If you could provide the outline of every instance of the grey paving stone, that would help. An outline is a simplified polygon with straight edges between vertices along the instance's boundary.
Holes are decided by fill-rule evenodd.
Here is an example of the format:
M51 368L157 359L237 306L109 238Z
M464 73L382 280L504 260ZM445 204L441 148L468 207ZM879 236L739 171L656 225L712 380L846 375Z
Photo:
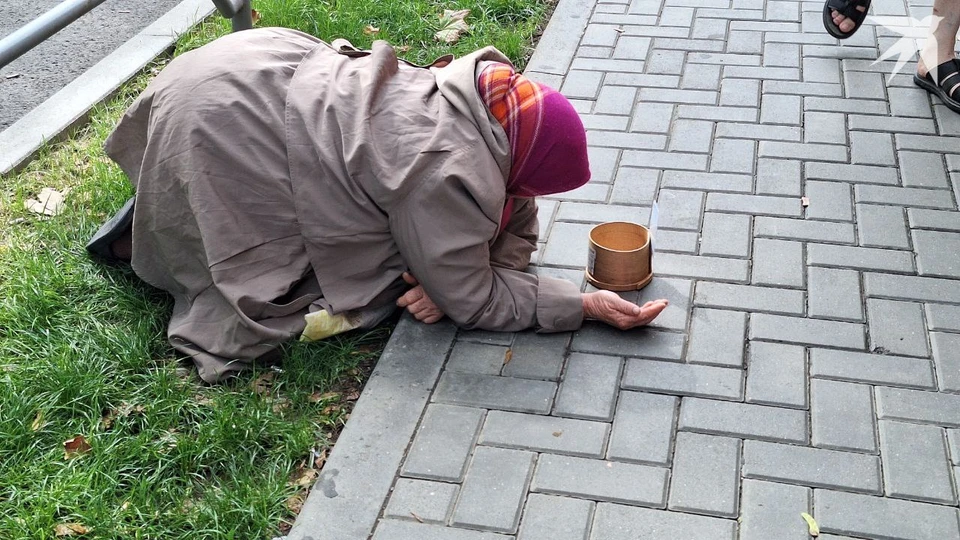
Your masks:
M765 44L763 56L763 66L790 67L799 67L800 63L800 47L798 44L769 42Z
M598 504L594 522L592 539L600 540L686 540L693 539L732 540L736 537L737 521L706 516L605 503Z
M800 512L809 512L813 494L811 489L805 487L747 479L742 481L742 502L740 512L740 540L805 540L809 538L806 527L802 523L797 523Z
M806 81L832 83L840 83L840 78L841 70L839 61L835 59L819 58L812 58L808 57L803 59L803 80Z
M603 46L595 46L585 45L577 48L575 58L589 58L608 59L612 56L613 47ZM584 71L584 69L573 70L576 71Z
M712 19L698 17L694 20L691 37L695 39L706 39L725 40L727 36L727 22L722 20Z
M620 167L617 173L610 199L612 203L635 204L646 204L654 201L659 182L660 171L649 169L642 169L626 167Z
M822 531L872 538L894 538L910 540L923 540L937 538L960 538L960 528L957 509L944 506L819 489L814 491L814 499L818 523Z
M847 144L847 129L844 115L839 113L821 112L809 111L804 114L804 141L810 143L841 144ZM801 96L797 96L798 101Z
M610 184L599 184L589 183L573 190L563 193L563 200L574 200L600 202L604 202L608 199L610 188Z
M760 141L758 155L762 157L781 158L792 158L806 160L847 162L847 146L835 145L773 141Z
M875 131L880 131L894 133L907 133L932 134L936 132L936 126L933 120L929 119L909 118L902 118L882 116L866 115L849 115L848 122L851 130Z
M663 133L667 133L670 127L674 112L674 105L669 103L657 103L639 102L634 112L631 131Z
M878 418L921 422L935 424L947 427L960 427L960 395L936 392L929 392L916 390L886 387L875 387Z
M960 278L960 233L920 230L913 230L912 234L916 253L918 270L921 275Z
M587 249L589 232L595 225L589 224L557 222L552 226L550 235L547 241L541 261L542 264L547 265L565 266L584 269L587 261Z
M632 111L636 98L637 91L636 88L604 85L601 88L594 107L594 112L601 114L608 114L629 115Z
M704 197L702 192L661 189L658 196L659 212L659 226L663 228L674 229L699 230Z
M624 131L627 129L630 119L626 116L595 114L582 114L580 117L586 130L597 130Z
M954 305L927 303L925 306L925 312L928 328L935 331L960 331L960 306Z
M729 193L707 193L707 210L743 213L753 215L767 215L800 217L802 209L798 201L793 198Z
M590 183L608 183L613 182L621 152L616 148L604 148L597 145L590 145L588 148L588 153L591 175Z
M714 124L708 121L704 121L684 119L677 119L673 124L670 134L670 141L667 150L674 151L697 152L706 153L710 151L713 133Z
M458 371L491 375L498 375L504 363L507 347L462 341L458 341L454 346L445 368L450 371Z
M534 453L515 450L478 446L475 451L472 462L464 480L451 522L455 526L462 526L468 528L479 528L497 532L514 533L517 529L524 500L536 457Z
M759 32L745 31L730 31L727 46L727 51L734 53L757 54L761 53L762 49L762 34Z
M445 524L458 492L459 486L453 484L401 478L397 481L384 512L384 517L411 520L421 520L426 523Z
M724 47L724 43L719 40L695 39L680 38L660 37L655 38L655 46L659 49L708 52L721 52Z
M860 236L860 245L871 247L882 247L906 249L910 247L906 224L902 208L897 206L888 206L857 204L857 219Z
M894 151L892 135L883 133L851 131L849 135L851 148L851 162L858 164L883 165L894 166L896 161Z
M719 90L721 77L722 66L718 65L712 65L702 64L695 70L687 70L681 79L680 88L684 89L707 90L715 91Z
M654 271L656 275L662 275L712 280L736 281L745 282L748 278L748 265L746 260L703 256L694 256L659 252L655 255L654 264Z
M457 335L458 342L463 341L481 343L493 345L500 345L509 346L513 339L513 335L509 333L480 330L460 330Z
M939 389L943 391L960 392L960 335L956 334L936 333L931 333L931 340L933 347L933 356L936 367ZM960 320L955 320L956 325Z
M941 427L883 420L879 424L880 442L884 465L883 469L885 492L887 496L922 501L954 505L957 501L951 477L951 470L944 431Z
M765 312L787 314L802 315L804 308L804 295L802 291L769 287L763 287L701 281L697 283L694 304L698 306L715 307L743 310L753 312Z
M797 126L778 125L768 124L754 124L722 122L717 124L716 137L721 138L729 138L788 141L801 141L801 129Z
M935 388L932 365L929 360L914 358L814 348L811 352L810 372L812 376L841 380L920 388Z
M589 71L570 71L565 78L561 90L564 95L570 98L596 99L598 94L603 76L603 72Z
M641 150L624 150L621 166L628 166L683 170L706 170L708 156L704 154L675 153Z
M744 354L744 339L746 331L746 314L742 312L700 308L695 308L693 312L688 349L686 357L686 361L692 364L702 364L735 367L742 367Z
M853 269L912 273L914 269L913 256L911 252L837 245L806 243L807 263L811 265L819 265L839 267L845 267Z
M724 74L725 77L738 78L745 78L769 80L784 80L795 81L800 80L800 74L799 70L795 68L777 67L762 67L733 65L725 67Z
M756 339L832 347L837 347L855 349L865 349L864 325L853 323L802 318L758 313L751 316L749 339Z
M759 115L759 109L754 107L726 107L702 105L681 104L677 106L677 116L680 118L688 118L706 120L710 120L720 122L756 122Z
M696 231L683 231L664 229L660 229L657 233L657 238L654 243L655 251L655 257L661 254L669 252L676 253L694 254L697 252L699 235ZM656 261L654 266L659 266Z
M926 327L923 321L922 304L870 298L867 302L867 314L870 331L870 348L875 351L901 355L924 357L929 356L930 350L927 341Z
M741 440L693 433L679 432L677 438L668 503L668 509L714 515L722 517L737 517L740 486L739 468Z
M807 439L807 417L805 411L760 405L731 402L726 402L688 397L682 400L678 427L682 430L744 438L796 443L805 443Z
M734 106L757 107L760 105L760 82L756 80L746 79L723 79L721 83L720 90L719 104L722 106Z
M899 181L896 168L862 165L809 162L805 166L807 179L842 181L857 184L874 184L897 185Z
M803 245L798 242L758 238L754 240L752 278L751 283L758 285L767 285L793 287L803 287L804 283L803 266Z
M878 185L855 185L855 192L857 203L872 203L918 207L949 209L954 208L950 191Z
M812 379L810 384L811 392L811 411L812 441L814 446L839 450L861 451L877 453L876 423L871 388L866 385L817 379Z
M852 95L848 96L869 99L886 99L885 85L882 74L876 73L867 73L848 70L844 70L843 75L845 86Z
M584 33L581 39L581 45L606 46L614 46L619 35L617 31L617 26L601 24L588 24Z
M746 173L753 173L756 159L756 152L755 143L749 140L729 139L715 139L713 147L710 170L717 172Z
M639 292L636 302L639 306L648 301L659 299L667 299L670 304L653 323L648 326L652 328L658 328L682 331L686 330L690 311L689 307L692 294L692 281L672 278L656 277L652 282Z
M923 90L918 88L888 88L887 92L892 115L895 116L931 117L931 110L927 101L927 96Z
M763 216L755 219L755 236L762 236L809 241L843 243L855 243L855 233L853 225L849 223L842 223L768 217Z
M752 342L749 349L746 385L746 401L752 403L805 409L807 405L806 374L805 352L803 347L776 343Z
M685 51L661 50L656 49L650 54L646 64L646 73L654 74L679 75L683 72Z
M519 533L518 540L586 540L589 531L595 508L595 502L577 499L538 494L531 494L527 499Z
M606 457L611 460L641 463L656 465L669 465L672 454L674 429L679 401L678 397L625 391L620 394Z
M562 368L565 351L570 339L570 333L546 334L540 334L532 332L517 333L511 349L511 360L503 366L502 374L505 376L556 381L559 377Z
M490 411L488 415L479 439L479 444L544 452L550 452L600 458L603 452L610 426L604 423L537 415L497 411Z
M817 111L840 112L851 114L880 115L888 115L888 106L886 100L868 100L856 98L823 97L819 96L809 96L804 99L804 105L805 111Z
M925 152L899 151L900 170L904 186L917 187L950 188L943 161L942 156L935 153Z
M666 484L669 469L636 464L615 462L549 454L541 454L531 488L535 492L572 496L600 501L621 502L638 505L662 508L666 505Z
M515 537L500 534L427 524L389 519L383 519L379 523L373 536L373 540L408 540L412 539L423 540L511 540Z
M951 461L954 465L960 465L960 430L956 429L947 429L948 445L950 447Z
M622 36L621 34L614 49L613 58L618 58L636 60L644 60L647 56L650 47L651 39L646 37L630 36Z
M704 214L700 248L700 255L717 256L749 257L752 234L751 233L751 218L747 215L726 214L710 212Z
M912 228L933 229L937 229L957 232L960 231L960 212L939 210L919 209L911 208L907 210L909 224Z
M834 269L815 267L808 267L808 315L817 318L831 318L861 322L864 318L859 274L855 270Z
M853 215L852 192L849 184L833 182L807 181L804 193L809 199L811 204L805 209L804 215L809 219L818 219L846 221L852 221Z
M799 197L801 193L801 165L800 161L764 158L759 158L757 165L756 193L768 195L783 195Z
M761 100L761 107L760 122L766 124L782 124L799 126L801 122L802 100L801 96L788 95L784 94L763 94Z
M605 204L598 204L582 202L565 201L560 204L556 217L557 221L600 223L610 221L645 222L650 209L645 207Z
M457 482L461 480L485 412L479 409L437 404L428 405L400 473L405 476Z
M550 411L557 384L552 382L483 375L467 373L445 372L437 385L432 399L436 402L504 410L545 414Z
M666 146L667 140L665 136L657 134L631 133L622 133L611 131L599 131L593 130L587 132L587 142L592 147L607 147L617 149L621 148L663 150Z
M745 440L743 450L743 477L802 484L806 486L834 488L867 493L880 493L881 488L880 469L880 461L878 456L750 440Z
M682 395L709 397L720 399L740 400L743 396L743 372L739 370L719 367L676 363L639 359L628 359L622 381L622 388L626 390L636 390L668 393Z
M764 93L793 94L803 96L815 96L830 97L842 95L842 86L837 84L807 82L785 81L774 81L764 81L762 88Z
M622 360L614 357L574 353L569 357L554 409L553 414L560 416L606 421L611 421L616 403Z
M684 339L684 335L670 332L657 331L645 328L639 328L623 332L601 323L588 323L575 333L571 346L572 351L622 356L639 356L671 360L679 360L682 354Z
M663 172L662 183L664 188L679 188L708 191L735 192L747 193L752 191L753 182L751 176L742 174L717 173L668 170Z
M960 303L960 290L955 285L956 281L946 279L874 273L865 273L864 278L864 286L867 296L880 296L894 298L900 298L909 300Z

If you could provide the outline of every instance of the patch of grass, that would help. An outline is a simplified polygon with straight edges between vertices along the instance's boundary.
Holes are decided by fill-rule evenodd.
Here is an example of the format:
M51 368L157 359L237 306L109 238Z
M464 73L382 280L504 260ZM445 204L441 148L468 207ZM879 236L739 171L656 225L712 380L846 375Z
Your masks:
M54 539L58 525L75 524L90 529L83 538L232 539L271 538L288 530L322 459L349 415L354 400L388 336L389 327L312 344L292 343L285 347L280 371L264 367L217 387L201 385L164 340L171 304L168 296L140 282L128 267L104 267L89 260L82 246L97 227L133 193L125 176L103 153L101 146L120 116L165 62L161 60L92 113L91 122L65 141L47 148L24 170L0 180L0 539ZM389 3L360 0L253 0L262 17L259 26L288 26L331 40L341 36L366 49L374 39L388 39L410 61L424 64L445 53L460 54L493 43L522 67L551 0L401 0ZM472 31L453 47L440 44L433 39L443 9L470 9ZM66 210L55 218L42 218L24 210L23 201L46 187L69 191ZM197 47L229 31L229 22L211 18L178 42L177 53ZM62 443L79 434L89 442L91 451L67 458ZM379 28L376 34L363 33L368 25Z

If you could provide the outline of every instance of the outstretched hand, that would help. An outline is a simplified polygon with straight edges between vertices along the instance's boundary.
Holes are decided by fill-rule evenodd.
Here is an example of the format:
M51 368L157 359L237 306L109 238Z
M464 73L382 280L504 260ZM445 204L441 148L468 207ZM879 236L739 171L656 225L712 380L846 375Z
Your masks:
M590 293L583 293L582 298L585 318L596 319L622 330L646 325L653 321L669 304L668 300L662 299L646 302L643 306L638 306L609 291L599 291Z
M407 272L403 272L402 277L405 282L413 287L397 300L397 305L402 308L406 308L417 320L427 324L431 324L437 322L442 319L445 315L442 311L428 296L416 278Z

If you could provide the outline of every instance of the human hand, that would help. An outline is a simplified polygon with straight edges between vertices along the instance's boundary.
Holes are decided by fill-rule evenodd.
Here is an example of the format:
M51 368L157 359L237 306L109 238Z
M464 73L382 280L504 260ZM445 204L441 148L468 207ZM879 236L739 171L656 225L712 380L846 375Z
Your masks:
M427 295L422 286L418 282L414 276L407 272L403 272L402 277L405 282L414 287L397 299L397 305L402 308L406 308L416 319L427 324L431 324L437 322L442 319L445 315L442 311Z
M623 299L613 292L604 290L595 292L582 294L584 317L598 320L622 330L626 330L632 328L649 324L668 306L669 301L662 299L647 302L642 306L638 306Z

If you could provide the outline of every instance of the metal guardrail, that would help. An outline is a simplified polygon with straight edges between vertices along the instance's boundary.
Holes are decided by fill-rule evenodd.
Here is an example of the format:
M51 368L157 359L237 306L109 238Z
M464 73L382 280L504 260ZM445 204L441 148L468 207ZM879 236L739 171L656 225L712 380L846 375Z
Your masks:
M95 8L106 0L65 0L36 19L0 40L0 68L2 68ZM237 31L249 29L253 27L251 0L212 0L222 16L232 19L232 30Z

